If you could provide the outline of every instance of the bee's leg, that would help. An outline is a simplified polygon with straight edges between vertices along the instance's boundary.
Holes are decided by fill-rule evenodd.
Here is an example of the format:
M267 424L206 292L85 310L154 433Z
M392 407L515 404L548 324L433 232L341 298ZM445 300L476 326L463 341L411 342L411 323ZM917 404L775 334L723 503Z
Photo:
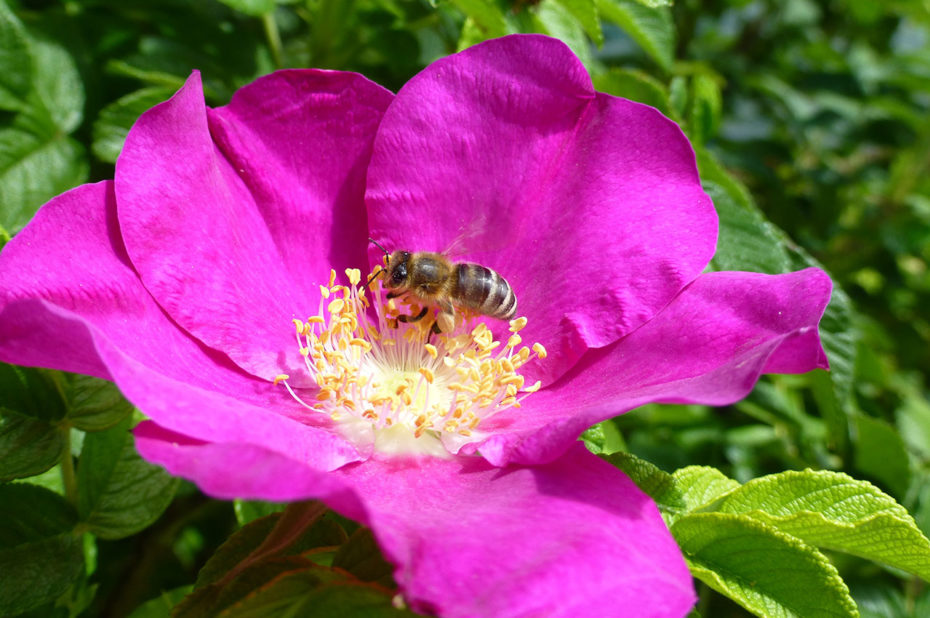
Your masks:
M407 292L389 292L386 296L387 299L392 299L397 298L402 296Z
M429 307L423 307L421 311L415 316L411 315L400 315L396 318L401 322L410 323L418 321L424 317L428 311Z
M440 310L439 310L436 321L433 326L437 334L441 332L448 333L453 332L455 325L455 316L453 304L446 302L440 302L438 305Z
M440 329L438 320L431 325L429 334L427 338L427 343L431 343L431 339L434 334L437 335L441 334L442 331Z

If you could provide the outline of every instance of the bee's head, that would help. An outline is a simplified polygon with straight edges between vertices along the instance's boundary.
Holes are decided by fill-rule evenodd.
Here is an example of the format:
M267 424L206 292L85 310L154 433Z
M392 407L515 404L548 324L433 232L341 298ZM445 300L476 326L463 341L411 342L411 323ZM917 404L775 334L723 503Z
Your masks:
M405 286L408 278L408 267L411 254L406 251L395 251L389 255L388 264L386 268L386 278L385 287L390 289L401 288Z
M374 272L369 279L369 284L376 277L382 274L386 274L384 286L389 289L404 287L406 281L408 276L408 264L411 253L404 251L396 251L389 253L382 245L372 238L368 238L369 242L373 244L384 253L386 260L386 267L382 267Z

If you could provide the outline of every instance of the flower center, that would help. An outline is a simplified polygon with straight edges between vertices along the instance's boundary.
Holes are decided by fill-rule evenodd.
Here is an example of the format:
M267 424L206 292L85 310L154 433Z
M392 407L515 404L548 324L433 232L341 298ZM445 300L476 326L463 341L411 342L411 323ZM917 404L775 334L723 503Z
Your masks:
M382 299L383 292L379 278L362 287L358 269L346 269L350 286L336 285L336 273L332 270L329 285L320 287L322 295L318 313L304 321L294 319L297 341L308 371L319 388L314 401L303 401L287 383L288 375L279 375L274 383L283 382L292 396L315 413L327 414L347 437L358 445L368 443L381 452L407 453L422 452L443 456L483 437L480 426L483 421L507 408L519 407L525 397L540 388L539 381L524 389L524 378L517 370L534 358L545 358L546 352L542 345L523 346L519 331L528 323L524 316L510 321L507 342L496 341L491 330L474 314L456 309L454 329L450 333L432 334L433 312L418 321L406 322L399 317L419 315L422 308L415 299ZM376 297L373 303L365 297L368 286Z

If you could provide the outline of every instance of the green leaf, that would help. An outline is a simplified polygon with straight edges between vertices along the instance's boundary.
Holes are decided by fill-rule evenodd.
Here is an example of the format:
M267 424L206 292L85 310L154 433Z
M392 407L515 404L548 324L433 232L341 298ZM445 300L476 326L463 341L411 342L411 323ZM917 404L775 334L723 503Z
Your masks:
M104 430L128 418L132 412L133 406L122 395L116 386L111 382L94 377L74 374L62 374L68 409L67 418L70 424L83 431L94 432Z
M196 606L190 605L187 600L178 606L175 616L181 618L188 616L205 615L214 616L227 614L221 610L232 608L235 616L235 608L255 594L260 589L283 576L309 571L317 567L310 560L301 556L288 556L264 559L235 572L235 576L222 585L197 590L188 599L200 599L200 604ZM209 599L208 606L202 603Z
M692 103L690 109L689 120L690 134L691 138L700 144L705 143L715 135L720 123L722 108L722 99L719 84L711 76L704 74L697 74L692 80Z
M672 476L676 487L681 494L688 511L692 511L708 505L724 495L741 486L738 482L729 478L715 468L704 466L689 466L675 471Z
M129 616L129 618L166 618L172 615L172 610L191 590L193 586L187 585L163 592L159 596L149 600L136 608Z
M83 528L105 539L118 539L137 533L154 523L171 502L179 482L164 470L141 459L135 449L130 429L131 419L127 419L107 431L88 434L84 441L82 453L78 462L79 513Z
M918 588L909 588L907 596L897 587L892 587L880 578L873 578L869 580L850 583L851 592L858 605L862 618L910 618L930 616L930 589L925 588L916 594L916 599L913 591Z
M0 549L6 549L27 542L39 541L58 534L72 531L77 520L74 510L62 497L49 490L26 483L0 484Z
M749 517L724 513L695 513L684 516L672 525L671 531L681 548L694 576L755 614L764 617L814 616L823 617L858 617L856 606L835 568L823 554L800 540Z
M719 512L745 514L816 546L852 554L912 573L930 581L930 541L922 534L906 509L870 483L854 479L840 472L804 470L779 473L753 480L726 496L718 508Z
M556 0L554 1L567 11L571 16L575 18L584 31L595 43L599 47L603 45L604 39L599 18L596 4L596 0Z
M54 130L39 135L25 130L15 123L13 127L0 130L0 225L12 232L19 231L32 217L41 205L55 196L84 182L89 172L82 145ZM25 119L19 125L24 125L29 121Z
M821 340L830 364L830 373L839 405L844 405L851 395L857 342L859 334L854 325L854 311L852 301L843 289L834 283L832 295L820 324Z
M38 475L27 478L29 484L42 487L60 495L64 497L64 485L60 466L57 465Z
M245 14L258 17L272 12L275 8L275 0L219 0L224 4L235 10Z
M296 555L304 551L322 546L339 546L348 538L335 521L323 516L326 508L318 503L302 503L291 505L288 513L275 513L246 524L226 541L207 562L198 575L196 587L201 588L230 578L238 570L267 558ZM293 513L298 508L309 509L306 520L294 524L284 517L293 518ZM283 538L285 542L277 542L275 538ZM271 539L272 531L276 536Z
M903 439L912 450L925 460L930 459L930 403L922 397L920 392L913 392L906 397L896 412L896 424Z
M259 501L234 500L234 509L238 523L242 526L269 515L283 511L287 505L283 503L274 503Z
M488 0L451 0L453 4L472 21L485 39L499 37L507 34L507 28L504 16L500 9L492 2Z
M612 68L607 71L593 76L593 82L596 90L609 94L622 97L646 104L656 108L667 116L673 115L669 100L668 92L662 83L646 73L635 69L617 68Z
M209 559L198 574L195 588L201 588L219 581L229 573L265 541L268 536L280 519L281 515L276 513L253 521L244 525L226 540Z
M158 62L158 55L154 49L147 55L138 58L134 57L127 60L119 60L115 59L108 62L107 71L120 75L137 79L153 87L170 89L174 92L183 86L185 79L181 74L170 72L175 66L165 67L163 62ZM163 41L157 40L152 43L155 48L164 45ZM176 67L179 72L181 67Z
M392 592L375 585L359 583L341 573L317 567L293 573L287 573L255 591L242 601L219 614L222 618L255 617L260 616L300 616L304 618L329 618L334 615L343 618L370 618L415 617L414 613L392 607Z
M20 415L47 421L55 421L64 417L66 409L53 381L41 370L0 363L0 411L10 411Z
M835 281L830 300L820 324L821 340L830 364L830 375L834 386L837 406L844 408L851 394L857 343L860 335L856 327L855 314L852 301L843 289ZM801 248L793 245L787 247L793 268L817 267L825 270L824 266Z
M589 450L595 454L602 455L607 455L626 450L623 437L619 430L610 418L589 428L582 434L582 438Z
M688 91L687 80L682 76L679 75L672 78L669 84L669 103L673 113L671 117L678 119L684 118L687 107L688 97Z
M129 94L106 106L100 113L93 126L93 141L92 148L93 152L100 160L114 164L131 127L141 114L155 105L169 99L174 93L173 89L154 87L139 90Z
M343 569L364 582L375 582L388 587L397 587L392 578L393 568L383 556L371 530L367 528L358 528L338 550L333 559L332 566Z
M72 132L81 124L85 99L83 83L71 54L57 42L39 35L33 37L32 48L34 63L33 73L34 103L42 106L41 118L49 123L58 133L67 134ZM34 108L30 113L35 117L40 116Z
M600 457L620 469L644 492L656 501L662 511L683 512L686 508L685 500L672 475L661 470L653 464L628 453L616 453Z
M323 547L332 548L343 543L347 536L333 519L324 516L326 508L318 502L294 503L283 513L276 513L248 523L230 537L208 561L199 574L194 592L179 605L175 615L186 616L215 615L222 609L240 601L254 590L284 573L299 571L315 566L309 558L298 554Z
M889 423L859 413L854 419L856 431L856 438L854 442L855 456L855 465L857 469L883 482L897 495L903 496L909 484L911 472L906 447L901 437Z
M0 481L6 481L38 475L53 467L61 457L64 441L60 429L45 422L10 413L0 414Z
M671 70L674 58L675 32L671 13L666 7L648 7L633 0L597 0L597 6L603 18L619 26L666 72Z
M729 172L708 149L699 145L695 150L699 171L702 180L711 181L720 187L728 196L734 202L741 208L755 212L759 217L764 219L764 215L758 208L747 187ZM778 229L769 222L767 226L774 230Z
M757 209L743 207L733 198L733 193L713 180L705 179L702 184L704 189L712 199L720 219L718 249L711 263L712 268L719 271L740 270L773 274L785 272L790 268L790 262L779 235Z
M15 111L23 108L26 97L31 88L32 74L32 61L28 37L20 22L8 7L5 1L0 0L0 109Z
M72 583L80 577L84 570L81 538L73 534L76 517L73 508L60 496L46 489L26 484L0 484L0 574L0 615L15 615L54 601L68 590Z
M532 31L540 32L558 38L568 46L578 57L585 66L590 66L592 61L589 41L585 34L584 26L571 11L563 4L555 0L544 0L532 9Z

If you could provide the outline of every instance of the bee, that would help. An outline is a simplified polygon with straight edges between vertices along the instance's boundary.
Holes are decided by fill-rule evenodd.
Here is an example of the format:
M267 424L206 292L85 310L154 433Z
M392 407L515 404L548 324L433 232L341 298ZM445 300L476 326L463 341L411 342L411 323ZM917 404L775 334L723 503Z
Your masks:
M516 313L517 303L516 297L510 285L503 277L493 270L475 263L456 263L441 253L399 251L389 252L373 239L368 240L374 244L387 256L387 265L371 277L385 273L385 288L389 290L388 298L410 295L425 305L418 315L402 315L397 318L403 322L415 322L423 318L431 306L439 307L438 315L431 329L431 334L449 333L454 329L456 307L471 310L481 315L504 320L511 320Z

